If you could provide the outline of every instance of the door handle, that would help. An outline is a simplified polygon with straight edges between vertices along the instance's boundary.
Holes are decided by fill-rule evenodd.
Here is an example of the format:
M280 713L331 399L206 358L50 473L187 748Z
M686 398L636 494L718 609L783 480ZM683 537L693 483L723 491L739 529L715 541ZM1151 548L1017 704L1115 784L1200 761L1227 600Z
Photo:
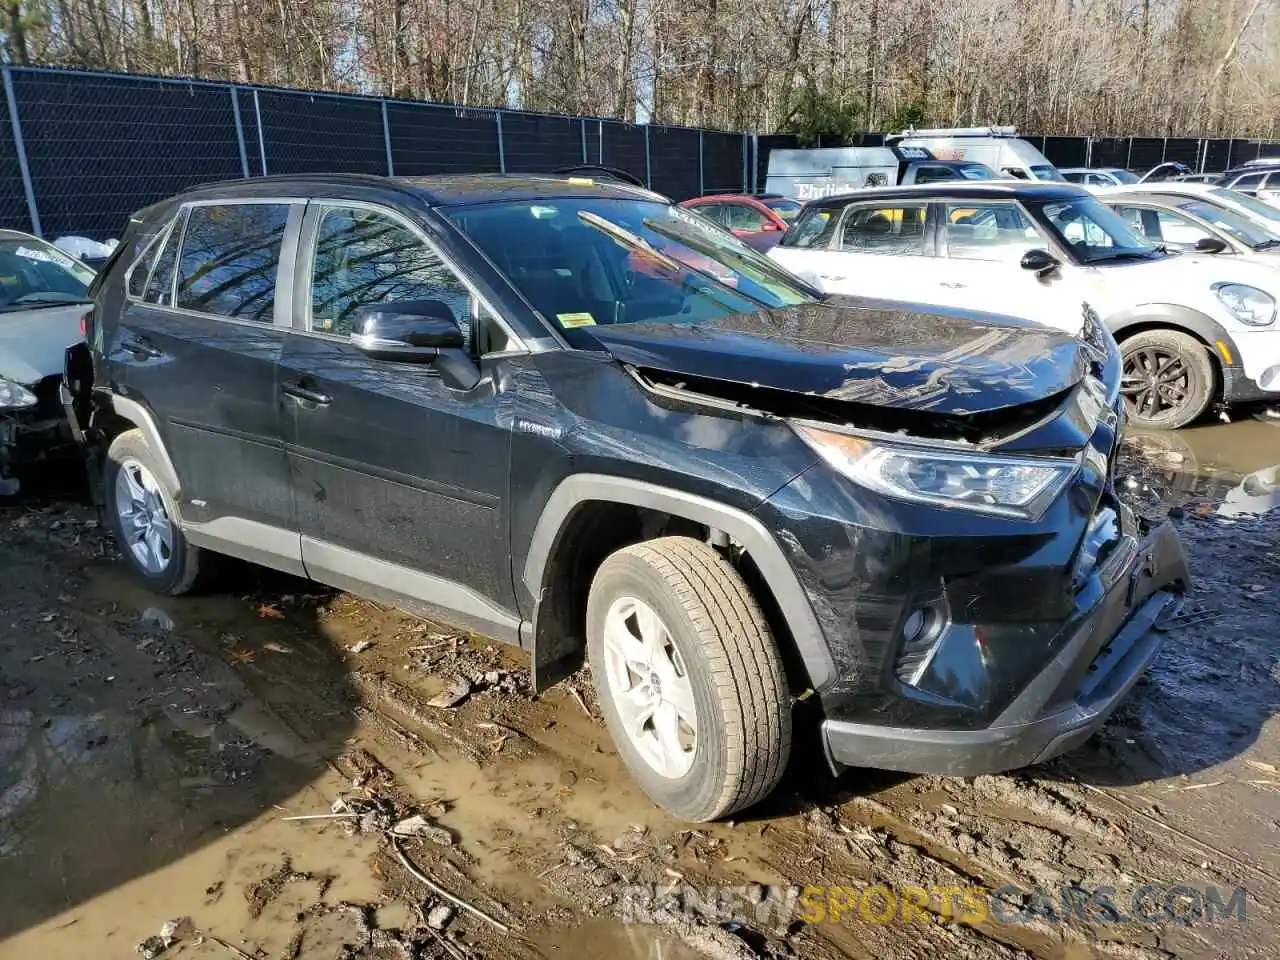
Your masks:
M139 359L156 359L163 356L163 352L152 345L150 341L143 337L138 337L125 340L121 343L122 348Z
M939 285L944 288L953 289L965 289L967 285L960 282L940 282Z
M843 275L818 274L819 279L826 281L840 282L845 280L848 278Z
M331 396L319 390L306 386L304 381L297 380L293 381L286 381L280 385L283 394L297 400L323 406L331 403Z

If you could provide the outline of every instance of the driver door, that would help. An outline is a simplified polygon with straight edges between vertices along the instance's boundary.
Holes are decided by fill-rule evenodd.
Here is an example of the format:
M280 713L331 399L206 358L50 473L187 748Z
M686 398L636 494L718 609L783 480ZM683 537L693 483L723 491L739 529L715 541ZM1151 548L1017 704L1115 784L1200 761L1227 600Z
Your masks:
M284 433L304 562L310 575L333 585L375 584L398 595L427 602L442 583L463 582L477 609L508 607L514 603L505 533L510 437L488 376L468 391L450 387L434 365L373 359L355 348L349 339L355 310L365 304L419 300L439 300L451 309L474 355L505 348L502 328L482 308L471 287L408 217L386 207L311 201L300 238L293 323L280 362Z

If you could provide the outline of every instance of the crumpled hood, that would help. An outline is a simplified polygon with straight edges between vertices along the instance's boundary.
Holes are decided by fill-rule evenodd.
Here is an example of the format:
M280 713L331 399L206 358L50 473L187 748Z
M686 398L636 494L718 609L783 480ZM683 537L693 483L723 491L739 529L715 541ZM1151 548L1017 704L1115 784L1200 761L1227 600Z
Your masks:
M729 317L697 324L646 323L597 326L590 331L617 360L635 366L880 406L955 414L980 413L1033 402L1065 391L1081 380L1089 365L1081 343L1060 332L992 314L851 298L832 298L827 302Z
M47 307L26 311L0 312L0 377L25 385L32 385L47 376L62 373L64 365L64 352L67 347L81 340L80 319L90 307L86 304L74 304L66 306Z

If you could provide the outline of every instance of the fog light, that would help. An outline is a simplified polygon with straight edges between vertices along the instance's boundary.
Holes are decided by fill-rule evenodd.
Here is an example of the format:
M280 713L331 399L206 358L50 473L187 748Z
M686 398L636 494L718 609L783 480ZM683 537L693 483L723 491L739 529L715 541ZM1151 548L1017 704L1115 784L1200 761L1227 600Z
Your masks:
M944 601L940 599L930 604L919 607L911 612L902 623L899 652L895 665L895 673L901 682L913 685L919 681L933 658L942 635L946 619Z

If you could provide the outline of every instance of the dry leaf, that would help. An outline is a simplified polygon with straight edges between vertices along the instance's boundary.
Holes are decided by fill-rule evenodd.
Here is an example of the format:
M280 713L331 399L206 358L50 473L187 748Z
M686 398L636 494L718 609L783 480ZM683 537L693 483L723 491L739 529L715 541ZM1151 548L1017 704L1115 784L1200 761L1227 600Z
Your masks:
M1255 769L1268 774L1280 774L1280 768L1270 763L1253 760L1246 760L1247 764Z

